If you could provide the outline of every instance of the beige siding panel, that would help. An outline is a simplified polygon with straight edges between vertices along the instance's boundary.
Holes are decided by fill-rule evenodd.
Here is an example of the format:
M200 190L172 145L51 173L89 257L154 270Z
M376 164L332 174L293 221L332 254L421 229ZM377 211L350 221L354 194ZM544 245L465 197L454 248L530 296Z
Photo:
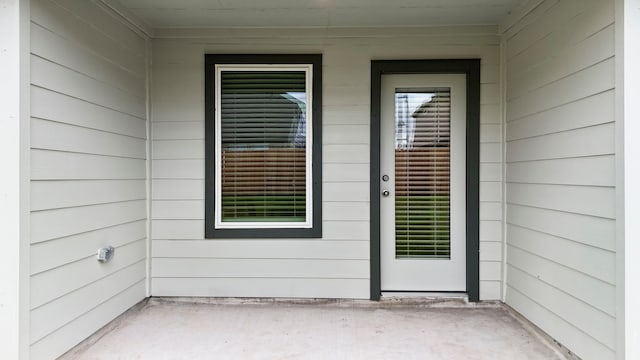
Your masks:
M481 105L484 104L500 104L500 84L491 84L481 83L480 92L481 99L480 100Z
M502 143L502 126L499 124L480 124L480 143Z
M136 117L73 97L35 86L31 86L31 115L37 118L55 121L113 133L146 139L146 128L145 121ZM56 104L56 106L51 106L51 104Z
M323 106L350 105L358 105L369 104L370 100L370 94L363 90L367 88L360 86L333 86L325 83L323 86Z
M523 205L550 209L613 219L615 218L615 189L607 187L573 186L563 185L522 184L507 184L507 202L510 204Z
M487 301L494 300L502 300L502 281L494 281L480 280L480 298Z
M323 182L336 182L340 183L353 182L369 182L370 173L369 164L365 164L353 163L349 164L345 163L325 163L323 166Z
M542 184L598 186L606 186L610 187L615 186L615 159L613 155L608 155L604 156L571 158L548 160L520 162L507 164L507 176L506 181L512 183L531 183Z
M611 251L615 250L615 220L581 214L570 213L548 209L524 206L511 204L507 206L507 223L551 234L577 242Z
M480 183L485 182L491 182L502 181L502 163L480 163Z
M329 259L352 260L369 260L369 245L367 241L331 240L321 240L315 239L311 240L299 239L272 240L267 243L261 239L235 239L229 240L218 239L214 240L155 240L152 256L156 258L206 258L219 259L223 258L240 259L288 259L292 258L303 259Z
M324 58L325 69L323 67L323 82L329 83L335 86L352 86L356 85L363 86L369 86L370 69L366 67L350 65L341 66L332 64L330 59Z
M584 276L589 276L611 284L615 284L615 253L605 250L589 246L566 239L524 228L512 225L507 225L507 231L509 238L509 245L531 253L569 268L582 272ZM584 259L598 259L598 261L584 261ZM518 266L518 262L513 262L513 266ZM509 258L508 263L513 261Z
M57 239L53 241L40 242L31 246L31 259L30 266L32 275L47 271L85 258L95 256L98 248L110 245L117 248L136 241L146 238L146 219L103 228L92 231Z
M523 294L512 288L507 287L507 303L520 313L525 314L528 319L536 324L543 329L552 329L554 339L570 349L574 353L584 360L611 360L615 359L615 355L614 351L579 329L567 322L564 318L563 314L556 314L547 309Z
M502 219L502 202L480 202L480 221L487 220L494 220L498 221Z
M146 141L143 139L94 130L78 126L44 120L32 119L31 124L31 147L35 149L44 149L100 155L114 156L141 159L146 159Z
M323 147L323 163L327 164L336 163L341 164L339 163L353 164L357 163L364 164L370 164L370 150L369 145L357 144L356 145L350 144L325 144Z
M81 260L32 276L31 281L31 308L35 309L53 300L67 295L73 291L79 289L144 259L146 254L146 248L144 239L133 242L115 249L115 254L111 261L107 263L101 263L97 261L95 255L89 256Z
M203 123L204 119L204 110L205 104L203 95L197 93L193 93L193 89L188 89L194 96L182 96L176 99L159 100L156 95L158 90L152 92L153 103L152 106L152 111L154 118L154 124L162 122L180 122ZM163 72L162 68L158 68L154 67L153 74L159 73ZM201 111L193 111L193 109L201 109ZM204 82L201 87L204 88ZM204 64L199 65L204 67Z
M152 232L154 240L157 239L204 239L204 220L152 220Z
M498 125L502 124L501 108L500 104L481 104L480 109L480 120L481 124L494 124Z
M606 124L525 139L511 141L507 143L507 163L511 162L533 160L539 160L559 158L580 157L614 154L615 148L615 127L613 123Z
M502 221L480 221L480 226L479 237L481 242L486 241L500 241L502 237Z
M82 18L100 31L124 46L128 49L128 54L134 54L139 57L145 57L145 41L127 26L123 26L123 21L113 16L104 16L104 12L101 7L94 6L91 2L85 1L79 2L75 0L55 0L56 3L78 17Z
M482 182L480 185L480 202L500 202L502 199L502 182Z
M519 69L530 69L529 71L512 75L514 79L507 79L512 85L509 92L510 96L508 100L522 96L528 92L534 90L566 76L613 57L614 51L614 39L613 26L611 25L572 48L566 48L550 60L548 50L542 50L541 52L531 49L522 55L522 61L515 61L507 62L507 66ZM537 62L534 54L543 55L546 61ZM601 3L608 6L605 2Z
M370 109L369 105L355 105L351 105L323 106L323 118L322 120L324 125L328 125L335 124L339 125L343 124L360 125L369 125L370 119Z
M64 181L33 181L31 184L31 211L47 210L71 207L138 200L142 200L146 198L146 180L72 180Z
M89 311L97 305L98 306L111 298L114 294L118 294L130 287L140 282L144 279L146 274L145 261L143 260L68 294L67 296L57 299L32 311L30 319L31 323L31 333L30 338L31 344L39 340Z
M505 34L509 45L505 52L508 59L523 52L533 44L539 42L554 32L558 30L559 24L565 25L567 18L573 18L583 12L583 9L598 0L547 0L542 3L532 13L525 15L525 18L520 20L521 24L516 25L514 29Z
M63 67L48 60L35 56L31 56L31 80L34 85L65 94L74 97L78 98L143 119L146 115L145 100L143 97L134 96L116 88L112 87L86 75L80 73L68 68Z
M537 71L541 76L540 80L529 79L525 82L534 85L538 81L546 82L568 75L569 72L581 69L600 60L613 55L613 44L608 44L607 40L613 40L612 33L606 34L613 29L610 25L614 22L613 6L605 1L591 1L584 4L583 11L579 14L569 19L563 24L564 30L552 32L509 60L506 64L516 70L510 71L509 82L515 81L523 74L530 75ZM518 92L510 87L510 91ZM578 57L579 53L583 57Z
M481 141L480 148L480 163L500 163L502 160L502 148L501 144L497 143L487 143L489 142L482 143Z
M509 265L539 280L565 292L570 295L578 299L581 299L597 309L606 313L611 316L615 316L615 286L594 278L587 276L580 272L569 268L563 265L523 250L514 246L510 246L508 250L509 254Z
M328 202L339 202L343 201L356 202L368 202L370 198L370 191L368 182L359 183L355 182L345 183L339 183L332 182L323 184L323 201Z
M502 246L503 246L502 242L496 242L482 241L480 244L480 252L479 256L481 261L485 261L500 262L502 261L502 253L503 251Z
M30 358L35 360L44 359L50 359L61 355L112 320L114 319L144 298L145 294L145 285L144 281L140 281L122 292L114 295L110 299L89 311L89 312L67 324L55 332L35 343L31 345Z
M303 278L172 278L153 278L152 285L154 292L157 296L187 296L210 297L280 297L291 298L295 297L308 298L343 298L366 299L369 293L369 279L325 279Z
M325 125L323 128L323 144L359 144L368 145L369 143L370 131L369 126L365 125Z
M157 140L153 142L153 147L152 152L154 159L163 160L194 159L204 159L205 155L205 147L204 140L164 140L166 141Z
M181 159L177 160L156 160L153 162L152 175L154 179L204 179L205 171L205 165L204 160L196 160Z
M85 48L76 43L71 42L57 34L50 31L36 24L32 23L31 30L31 52L39 57L47 59L55 63L74 70L78 72L138 97L143 97L146 90L143 72L137 76L127 71Z
M139 76L145 73L145 60L144 56L140 56L132 55L132 51L123 46L121 40L112 38L101 32L92 25L92 20L88 19L83 19L82 15L77 16L67 11L50 0L35 0L31 2L31 17L33 22L71 41L78 43L126 70L132 72L135 76ZM142 55L144 50L139 50Z
M153 277L216 278L341 278L364 279L368 278L369 270L369 261L365 260L283 259L213 259L193 258L185 259L155 258L152 273Z
M188 121L183 121L179 122L155 122L152 126L153 140L200 140L204 139L204 122L200 121L196 122Z
M370 207L368 202L323 202L323 219L327 221L364 221L369 220Z
M496 281L500 281L502 277L502 261L480 261L480 276L483 280L492 281L490 280Z
M370 240L370 226L368 221L323 221L323 240Z
M592 95L612 89L614 86L614 63L613 59L609 59L578 72L545 86L530 92L509 102L507 108L507 117L510 121L545 110L551 109Z
M166 179L154 179L152 182L152 200L199 200L203 199L204 189L204 180L178 179L180 180Z
M592 307L588 304L570 296L561 290L553 287L515 268L509 267L509 284L528 297L535 297L538 304L557 314L564 314L565 319L570 323L583 331L611 349L615 348L615 318Z
M120 158L95 155L33 149L31 152L31 161L32 165L31 174L32 180L65 180L84 179L88 180L95 179L145 179L146 175L145 164L145 159Z
M614 90L608 90L553 109L548 110L510 122L506 128L506 140L509 141L548 134L583 128L613 121L614 113ZM557 120L562 118L562 122Z
M204 220L204 200L174 200L166 201L154 200L152 203L152 210L151 212L153 219L187 219Z
M499 83L501 75L501 66L498 64L493 64L481 63L480 75L481 79L481 83Z
M103 204L61 209L38 211L31 214L31 237L32 243L36 243L57 238L89 231L143 219L146 218L146 201L142 200Z

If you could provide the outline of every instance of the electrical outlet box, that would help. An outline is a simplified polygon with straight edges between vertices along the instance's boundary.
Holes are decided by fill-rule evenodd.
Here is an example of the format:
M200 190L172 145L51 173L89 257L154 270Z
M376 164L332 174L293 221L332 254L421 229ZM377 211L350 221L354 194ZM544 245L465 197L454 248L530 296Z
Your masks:
M109 247L105 247L98 249L97 254L97 260L101 262L107 262L111 260L114 255L115 249L113 246L107 246Z

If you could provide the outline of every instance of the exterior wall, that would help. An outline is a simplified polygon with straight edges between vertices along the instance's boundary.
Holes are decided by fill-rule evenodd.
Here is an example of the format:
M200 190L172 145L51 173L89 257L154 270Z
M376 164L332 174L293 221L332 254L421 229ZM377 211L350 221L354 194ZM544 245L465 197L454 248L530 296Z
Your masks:
M583 359L610 359L615 357L616 337L616 190L614 108L614 1L589 0L569 1L543 0L505 32L506 100L506 221L507 263L506 302Z
M146 40L137 35L95 2L68 0L33 0L31 7L31 245L30 272L31 276L30 329L31 358L38 359L57 357L145 297L147 212L146 207L146 80ZM105 265L95 261L96 249L105 245L117 247L113 260Z
M152 294L158 296L242 296L277 297L369 298L369 176L370 60L378 59L482 58L481 193L481 299L500 299L502 275L502 192L500 78L500 40L495 26L457 27L358 29L273 29L157 30L153 44L152 129ZM204 53L323 53L323 79L323 239L208 239L204 239Z

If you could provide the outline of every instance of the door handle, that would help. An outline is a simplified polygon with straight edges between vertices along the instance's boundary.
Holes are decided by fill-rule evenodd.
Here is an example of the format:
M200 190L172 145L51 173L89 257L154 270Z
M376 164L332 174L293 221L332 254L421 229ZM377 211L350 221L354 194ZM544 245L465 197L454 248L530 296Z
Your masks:
M391 193L387 190L384 190L383 189L382 194L384 197L388 197L390 194Z

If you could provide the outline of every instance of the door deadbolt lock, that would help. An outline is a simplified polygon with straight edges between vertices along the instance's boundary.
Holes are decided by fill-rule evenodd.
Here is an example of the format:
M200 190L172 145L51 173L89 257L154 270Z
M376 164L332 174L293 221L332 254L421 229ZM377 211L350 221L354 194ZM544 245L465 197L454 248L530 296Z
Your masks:
M383 189L382 194L384 197L388 197L390 194L391 193L387 190L384 190Z
M387 182L389 180L389 176L387 175L383 175L382 178L383 181Z

